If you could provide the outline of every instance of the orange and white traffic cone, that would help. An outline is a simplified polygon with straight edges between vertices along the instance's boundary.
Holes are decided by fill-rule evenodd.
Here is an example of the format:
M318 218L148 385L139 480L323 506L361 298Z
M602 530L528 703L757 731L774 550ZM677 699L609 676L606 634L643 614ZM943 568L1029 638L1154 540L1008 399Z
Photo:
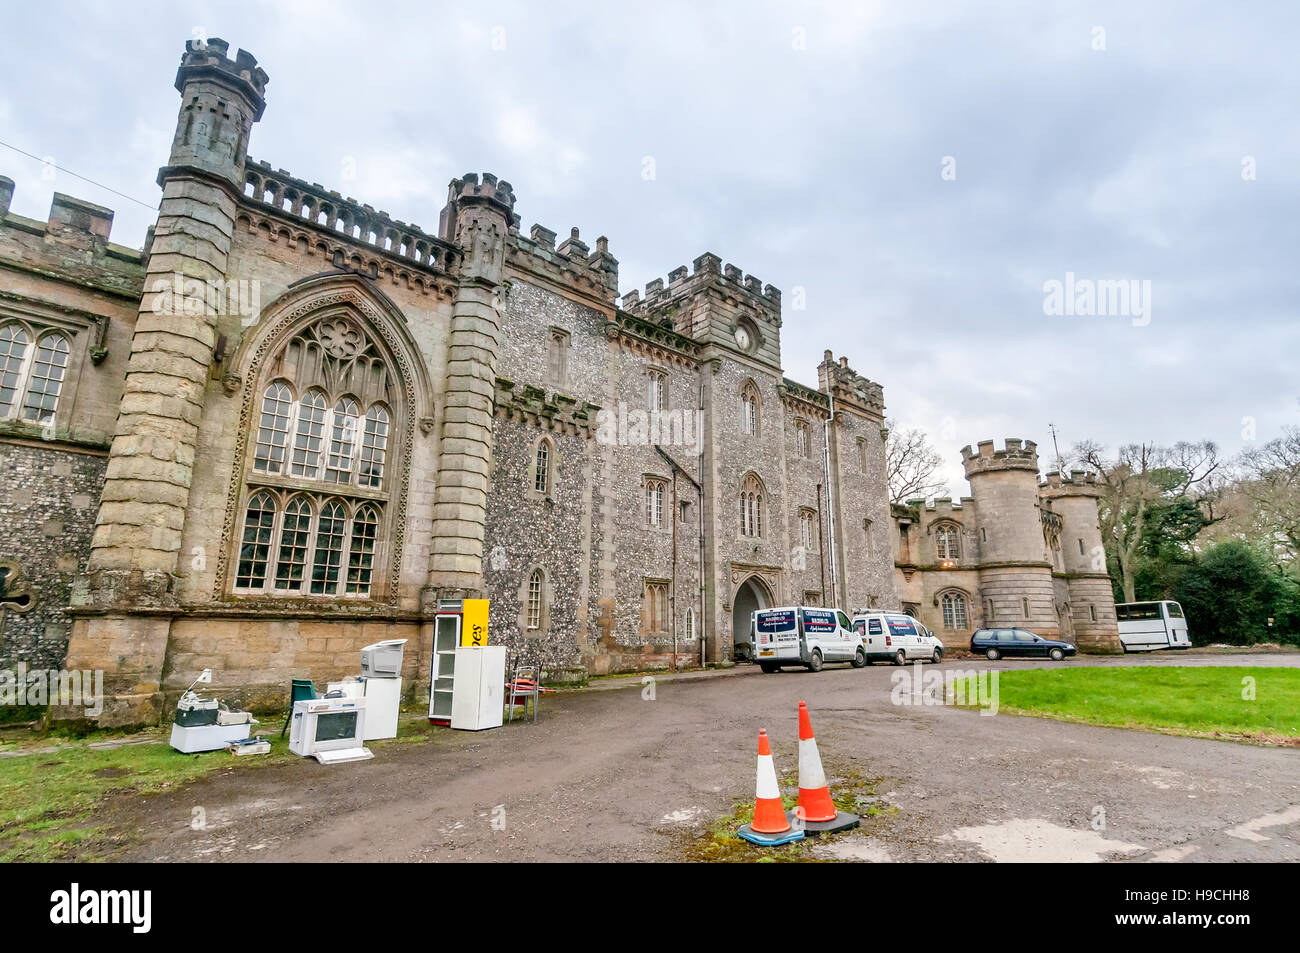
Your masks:
M765 846L772 846L802 839L804 835L803 831L792 827L784 811L777 780L777 776L766 731L760 728L758 744L755 809L753 823L740 827L738 836L753 843Z
M832 801L806 704L800 700L798 710L799 736L799 784L798 803L793 813L804 829L811 833L818 833L842 830L857 826L859 819L857 815L846 812L839 812Z

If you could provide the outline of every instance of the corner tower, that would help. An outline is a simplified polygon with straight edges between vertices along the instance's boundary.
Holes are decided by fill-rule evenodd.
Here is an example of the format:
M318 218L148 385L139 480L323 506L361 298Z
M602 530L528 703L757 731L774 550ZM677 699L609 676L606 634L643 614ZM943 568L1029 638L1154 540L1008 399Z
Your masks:
M1038 493L1038 461L1035 442L1007 437L1003 450L995 450L993 440L980 441L974 453L969 445L961 449L965 472L978 507L980 525L979 576L985 626L1021 626L1050 639L1060 636L1060 625L1056 610L1051 564L1048 559Z
M1051 471L1039 491L1042 499L1061 519L1062 576L1068 588L1074 635L1081 650L1098 653L1117 652L1122 650L1119 640L1112 584L1108 572L1099 521L1098 500L1102 492L1093 475L1082 471L1072 471L1067 477Z
M145 270L144 284L86 577L73 594L73 605L93 606L96 614L80 617L74 624L65 665L75 669L105 669L106 708L99 724L107 726L155 721L163 699L160 690L170 623L164 610L175 605L174 583L193 474L200 419L217 337L217 314L211 294L194 294L202 308L163 306L157 290L183 282L187 289L225 281L250 130L263 113L267 76L251 54L240 50L232 61L225 40L188 41L174 82L182 100L168 163L157 174L163 195Z

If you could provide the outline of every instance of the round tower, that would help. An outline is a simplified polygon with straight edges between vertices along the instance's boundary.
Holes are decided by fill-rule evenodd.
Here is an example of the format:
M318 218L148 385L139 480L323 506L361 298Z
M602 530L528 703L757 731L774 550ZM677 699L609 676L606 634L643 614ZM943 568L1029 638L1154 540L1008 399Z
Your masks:
M1106 567L1106 556L1100 528L1098 500L1102 491L1095 481L1094 475L1083 471L1073 471L1066 477L1051 471L1040 489L1041 497L1061 519L1061 548L1064 580L1068 588L1075 639L1081 651L1104 653L1120 651L1112 583Z
M1038 496L1038 461L1035 442L1007 437L1003 450L995 450L993 440L980 441L973 453L969 445L962 450L965 473L977 505L980 531L978 568L982 602L983 626L1021 626L1050 639L1059 637L1060 627L1056 609L1051 564L1048 560Z

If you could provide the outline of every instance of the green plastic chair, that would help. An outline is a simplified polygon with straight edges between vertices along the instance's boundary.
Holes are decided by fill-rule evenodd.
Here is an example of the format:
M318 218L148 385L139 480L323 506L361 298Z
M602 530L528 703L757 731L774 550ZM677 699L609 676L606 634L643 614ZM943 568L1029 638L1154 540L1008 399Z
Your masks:
M289 710L280 734L283 739L292 718L294 705L298 700L314 700L317 696L313 680L293 678L291 682L291 694Z

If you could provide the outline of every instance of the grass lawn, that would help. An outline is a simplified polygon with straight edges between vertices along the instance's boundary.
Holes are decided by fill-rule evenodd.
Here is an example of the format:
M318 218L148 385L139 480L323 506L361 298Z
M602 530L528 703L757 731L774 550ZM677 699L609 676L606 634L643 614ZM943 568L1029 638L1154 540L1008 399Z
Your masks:
M1300 669L1276 667L1183 667L1165 666L1117 667L1070 667L998 672L998 711L1108 726L1144 729L1265 744L1300 745ZM1253 699L1249 695L1247 678L1253 680Z
M288 751L288 739L279 737L280 718L265 715L256 730L269 735L272 747L270 754L237 758L224 750L197 754L181 754L166 744L170 728L156 729L131 736L133 741L156 741L103 750L91 748L90 743L111 737L103 733L76 740L31 732L0 731L0 752L18 755L0 757L0 862L26 861L97 860L112 847L95 821L96 810L109 798L122 795L147 795L170 790L213 772L251 770L297 758ZM431 740L435 731L421 714L405 713L397 740L366 743L379 757L386 746Z

